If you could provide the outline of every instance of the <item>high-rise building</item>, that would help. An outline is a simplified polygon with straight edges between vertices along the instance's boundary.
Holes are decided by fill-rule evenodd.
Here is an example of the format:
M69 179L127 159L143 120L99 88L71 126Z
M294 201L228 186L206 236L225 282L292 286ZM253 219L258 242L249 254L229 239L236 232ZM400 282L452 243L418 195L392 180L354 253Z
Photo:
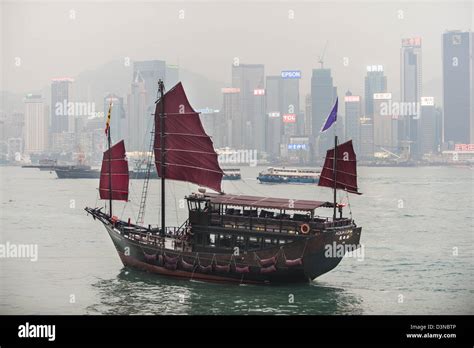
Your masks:
M112 103L112 109L110 125L111 135L112 141L114 142L118 141L127 137L127 133L128 125L127 123L123 97L118 96L114 94L107 94L104 98L104 115L107 116L109 108L110 103Z
M373 113L373 95L376 93L382 93L386 92L387 88L387 79L385 75L384 77L383 66L381 65L371 65L367 67L367 74L365 78L365 116L372 117Z
M300 106L299 83L301 75L299 71L286 70L281 72L281 81L280 86L281 90L282 103L280 112L283 116L283 135L285 144L288 144L290 136L303 135L304 121L300 114Z
M352 140L355 152L358 154L360 150L360 128L361 106L361 100L360 96L355 96L349 91L347 91L344 99L345 103L345 133L344 131L345 140Z
M420 127L420 144L419 149L420 155L438 153L441 149L442 130L441 123L441 110L435 106L434 99L433 97L421 97Z
M69 115L69 103L72 102L72 87L73 79L65 77L66 78L58 78L52 79L51 90L51 133L74 132L74 115Z
M474 33L470 32L454 31L448 31L443 34L443 84L444 130L444 141L465 144L474 143L474 66L473 62L474 50Z
M179 66L177 65L166 65L166 76L165 85L168 86L168 89L172 88L175 85L179 82Z
M398 139L400 143L406 142L410 147L410 153L416 157L420 152L418 148L419 144L418 129L419 131L419 108L417 104L420 102L422 87L421 38L419 37L402 39L401 56L401 62L400 66L401 70L401 107L401 111L398 116ZM406 113L402 111L411 111Z
M304 135L308 135L312 134L312 109L311 98L311 94L309 94L305 96L305 100L304 123Z
M398 149L398 119L394 118L390 107L391 103L392 95L391 93L376 93L373 95L374 105L373 123L374 135L374 147L376 152L393 151Z
M240 112L241 119L239 128L241 140L237 143L239 148L251 148L253 140L246 130L255 124L255 119L260 116L254 114L256 109L253 103L259 99L254 99L254 90L262 90L265 88L264 83L264 64L234 64L232 67L232 87L240 89L241 114Z
M241 96L239 88L222 88L223 98L223 103L219 126L219 142L220 147L224 147L241 148L242 143L241 142L242 138L241 133L241 102L240 100Z
M131 86L131 93L128 97L128 135L126 147L128 151L149 151L150 136L151 128L153 124L153 118L147 107L147 94L144 80L142 77L140 71L135 75L135 79Z
M166 62L161 60L151 60L149 61L138 61L133 63L133 74L131 92L128 105L129 111L129 125L128 129L129 133L129 140L131 147L134 151L148 151L149 147L153 122L153 115L155 111L155 102L158 97L158 84L159 78L166 82ZM165 86L166 89L172 88L172 86ZM140 127L139 130L134 128Z
M373 119L370 117L364 117L366 116L360 118L360 159L367 160L373 159L374 155L374 138Z
M264 89L255 89L254 92L254 99L252 103L254 109L252 113L253 114L253 118L252 122L247 121L247 127L246 132L250 139L249 146L250 148L255 149L259 152L265 152L266 136L266 94Z
M279 133L271 135L272 140L270 142L272 149L270 152L277 156L277 149L280 148L280 143L284 150L287 150L287 145L291 142L289 137L304 134L304 118L300 111L299 81L301 77L300 71L296 70L283 70L280 75L267 76L266 81L267 107L266 108L267 114L271 113L274 115L279 112L279 117L272 117L271 123L274 130L277 130L276 121L278 118L282 123L279 127Z
M46 151L48 144L48 119L45 113L45 109L44 100L41 95L28 94L24 99L25 107L25 123L24 134L25 152L30 154L33 153L40 153Z
M154 112L154 102L157 100L158 94L158 80L161 79L166 82L166 62L161 60L152 60L148 61L138 61L133 63L133 71L132 84L137 80L137 75L139 75L144 84L144 89L146 93L146 101L147 109L153 109L149 112ZM165 88L169 89L173 86L169 85L166 85Z
M283 101L281 84L282 82L281 76L276 75L266 76L266 141L265 150L272 158L276 159L280 154L280 145L282 141L283 121L282 123L281 111L283 108Z
M322 69L313 69L311 81L312 111L312 136L313 144L317 138L318 139L316 152L319 156L323 156L326 152L327 149L333 146L333 138L328 134L331 132L320 133L320 131L337 98L337 89L334 85L330 69Z
M277 111L273 112L268 112L266 119L266 146L265 144L266 151L269 156L271 160L277 160L280 155L280 150L282 142L281 137L282 126L283 122L280 112Z

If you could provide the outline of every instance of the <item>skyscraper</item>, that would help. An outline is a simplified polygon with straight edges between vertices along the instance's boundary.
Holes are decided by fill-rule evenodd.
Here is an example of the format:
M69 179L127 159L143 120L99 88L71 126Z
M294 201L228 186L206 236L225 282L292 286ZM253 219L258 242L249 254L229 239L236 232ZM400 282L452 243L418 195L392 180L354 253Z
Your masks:
M240 90L241 113L240 128L239 128L241 139L237 144L239 144L238 148L249 148L252 142L251 135L246 132L246 130L254 125L256 116L254 113L256 109L253 104L256 100L254 97L254 90L261 90L265 88L264 83L264 64L240 64L232 66L232 87L237 88Z
M420 143L419 150L421 155L425 154L436 153L440 151L442 131L441 124L441 113L439 108L436 108L433 97L421 97L420 131L419 137Z
M279 155L280 144L283 149L287 149L291 136L301 135L304 130L304 120L300 112L299 80L301 76L300 70L284 70L278 75L267 76L266 81L266 87L267 103L266 112L274 116L267 118L271 125L273 132L278 132L278 134L268 134L269 140L267 143L271 149L266 149L275 156ZM275 124L280 121L280 125Z
M352 140L355 152L358 154L360 150L360 128L361 106L361 100L360 96L354 96L349 90L346 94L344 99L345 103L345 130L344 134L345 136L345 140Z
M289 70L281 71L281 81L280 85L281 91L282 103L280 112L283 116L283 135L285 144L288 144L291 136L301 135L304 128L304 121L300 116L300 107L299 82L301 75L299 71Z
M330 69L322 69L313 69L311 81L312 115L312 139L314 144L316 139L319 139L317 150L317 154L321 156L326 153L327 149L333 146L332 136L328 136L328 132L320 133L320 130L324 123L334 104L337 97L337 88L333 85L333 81Z
M473 63L474 47L474 35L472 32L448 31L443 34L443 89L444 125L444 142L464 143L474 143L474 69Z
M166 78L165 83L169 90L171 88L179 82L179 66L177 65L166 65Z
M252 113L253 117L252 123L248 121L248 127L246 131L250 137L251 141L249 144L249 148L255 149L259 152L265 152L266 136L266 91L263 89L255 89L254 92L253 102L252 102L254 109Z
M374 138L373 119L365 116L360 118L360 159L371 160L374 156Z
M148 151L150 142L151 133L153 122L153 115L155 111L155 102L158 97L158 79L166 80L166 65L165 61L159 60L151 60L149 61L138 61L133 63L133 74L130 99L129 100L129 141L134 151ZM164 87L168 89L173 87L168 85ZM131 129L138 127L142 129Z
M374 133L374 147L376 152L389 151L397 150L398 146L398 119L393 117L390 106L392 97L392 93L375 93L373 97L374 103L373 125Z
M240 148L241 144L241 102L240 100L241 96L239 88L222 88L223 98L223 105L221 113L219 129L220 134L219 139L220 146L236 148Z
M402 39L401 56L401 62L400 66L401 70L401 102L402 110L412 110L412 113L404 114L402 111L399 115L398 126L398 133L399 143L407 142L410 147L410 153L416 157L420 152L418 148L419 144L418 134L419 128L419 116L417 113L419 109L416 104L420 102L422 86L421 41L421 37L410 38ZM408 108L406 106L412 104L416 107Z
M128 97L128 140L126 144L128 151L149 151L150 137L151 137L150 133L153 123L151 114L148 109L146 104L147 94L144 80L139 72L135 75L135 79L131 86L131 93Z
M304 127L304 134L309 136L312 132L312 109L311 98L311 94L307 94L305 97L305 103L304 120L305 118Z
M383 67L382 65L371 65L367 67L367 74L365 78L365 116L370 118L373 114L373 95L376 93L381 93L386 92L387 88L387 78L384 76Z
M280 155L280 147L282 131L282 126L281 111L283 105L281 91L282 93L281 84L282 81L279 75L266 76L266 141L265 150L271 157L275 158Z
M132 81L136 81L138 73L139 74L144 83L144 88L146 92L146 102L147 108L153 105L157 98L158 92L158 80L161 79L166 82L166 62L161 60L151 60L149 61L138 61L133 63L133 74ZM165 89L169 89L173 86L167 85Z
M44 101L41 95L28 94L24 99L25 107L25 129L24 127L25 135L25 145L24 149L26 153L40 153L46 150L48 145L48 120L45 111Z
M68 103L71 102L72 96L72 85L73 79L65 77L66 78L58 78L52 79L51 90L51 133L74 132L74 115L69 115L68 110Z

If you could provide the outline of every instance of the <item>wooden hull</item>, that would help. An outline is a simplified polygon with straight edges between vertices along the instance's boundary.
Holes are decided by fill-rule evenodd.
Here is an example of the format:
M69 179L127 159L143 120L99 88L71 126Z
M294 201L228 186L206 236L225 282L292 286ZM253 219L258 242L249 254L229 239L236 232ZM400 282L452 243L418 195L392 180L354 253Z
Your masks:
M112 240L124 266L151 273L183 279L222 283L272 284L285 283L297 283L308 282L333 269L341 262L342 256L327 256L327 245L353 244L359 246L361 227L355 227L312 235L282 246L277 246L256 251L237 256L231 254L202 252L180 251L168 248L161 248L151 245L141 239L135 240L122 234L110 224L106 222L104 224ZM262 260L267 260L274 257L275 262L266 268L261 264ZM291 261L301 259L301 264L291 265ZM176 263L169 264L164 260L177 259ZM244 268L247 272L242 272Z

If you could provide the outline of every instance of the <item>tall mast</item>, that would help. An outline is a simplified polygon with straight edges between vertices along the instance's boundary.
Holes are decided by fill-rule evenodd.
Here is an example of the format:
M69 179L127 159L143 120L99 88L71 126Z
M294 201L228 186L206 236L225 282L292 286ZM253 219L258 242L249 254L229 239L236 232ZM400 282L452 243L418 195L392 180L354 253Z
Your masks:
M165 156L165 116L164 112L165 108L164 91L164 85L163 81L159 78L158 84L160 96L161 105L160 116L160 146L161 152L160 150L161 157L160 161L161 181L161 235L164 236L165 234L165 172L166 167L165 164L166 157Z
M336 192L337 185L336 181L337 159L337 135L335 135L334 153L333 164L333 173L334 187L333 191L334 197L333 196L334 199L333 204L334 202L333 215L333 221L337 220L336 219L336 211L337 191Z
M108 141L108 164L109 184L109 203L110 217L112 217L112 182L111 161L111 149L110 151L111 145L111 140L110 123L107 131ZM109 109L108 118L109 123L110 121L110 117L112 104L110 104Z

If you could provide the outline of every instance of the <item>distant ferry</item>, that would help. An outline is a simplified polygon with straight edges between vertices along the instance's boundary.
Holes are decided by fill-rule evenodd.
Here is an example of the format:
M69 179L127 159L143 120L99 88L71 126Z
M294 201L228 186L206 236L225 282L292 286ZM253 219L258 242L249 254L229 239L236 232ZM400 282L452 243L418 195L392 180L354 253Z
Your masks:
M92 169L89 165L71 165L69 166L56 166L51 169L56 172L58 179L100 179L100 170L96 169ZM135 171L129 171L129 175L131 179L143 179L147 176L146 169L142 168L136 168ZM158 176L156 170L150 170L149 179L158 179Z
M240 169L238 168L223 168L224 175L223 176L223 180L241 180L241 176Z
M265 172L260 172L257 178L261 183L318 183L319 181L320 173L314 170L308 169L286 168L285 167L281 168L270 167Z
M92 168L88 165L78 164L80 165L64 166L57 166L52 169L56 172L56 174L59 179L80 179L85 178L92 179L96 179L100 178L100 171Z

